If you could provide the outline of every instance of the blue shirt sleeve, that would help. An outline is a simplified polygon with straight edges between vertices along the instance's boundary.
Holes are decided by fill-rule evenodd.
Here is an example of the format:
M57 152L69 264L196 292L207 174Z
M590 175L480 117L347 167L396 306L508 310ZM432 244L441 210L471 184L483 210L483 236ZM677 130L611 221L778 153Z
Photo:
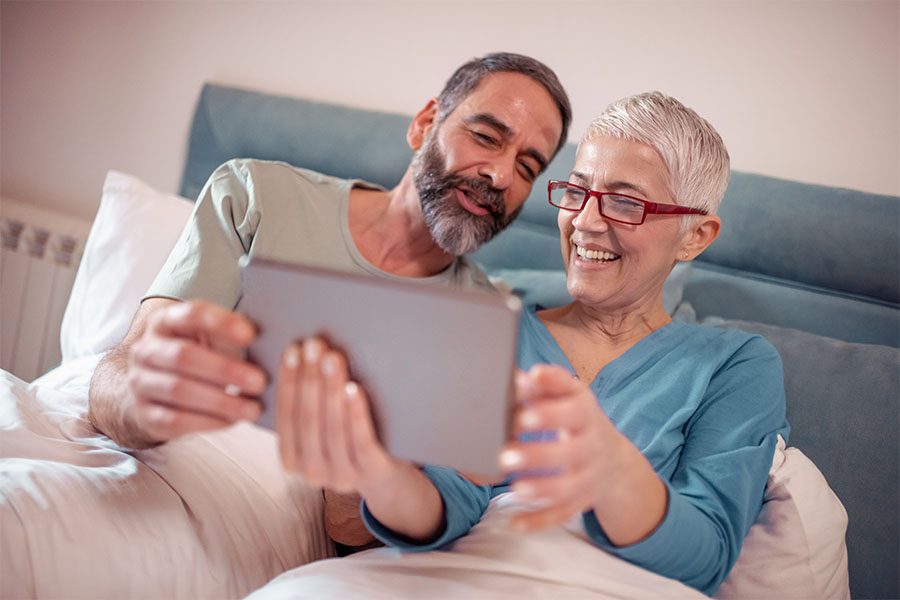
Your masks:
M480 486L469 481L450 468L428 465L421 470L431 481L437 489L442 499L444 514L444 528L437 538L427 543L421 543L410 540L385 527L369 512L364 499L361 503L361 511L363 522L372 534L383 543L407 551L423 552L444 547L467 533L474 525L478 523L486 510L492 493L492 485Z
M778 435L787 436L783 373L780 357L772 346L761 337L752 337L737 350L712 377L702 402L686 425L686 438L677 467L667 484L668 506L663 522L646 538L632 545L619 548L610 542L592 510L583 515L584 528L595 544L613 554L656 573L679 580L709 595L713 594L737 560L744 537L759 513Z

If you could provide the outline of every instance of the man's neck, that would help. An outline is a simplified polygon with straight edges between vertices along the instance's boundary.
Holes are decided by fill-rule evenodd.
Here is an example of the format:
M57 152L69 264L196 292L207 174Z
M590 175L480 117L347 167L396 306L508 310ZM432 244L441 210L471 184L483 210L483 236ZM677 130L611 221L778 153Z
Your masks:
M386 192L356 188L351 190L349 202L349 229L355 245L364 258L383 271L397 275L412 277L425 277L434 275L444 270L454 261L455 257L445 252L436 244L423 220L420 201L409 170L394 189Z

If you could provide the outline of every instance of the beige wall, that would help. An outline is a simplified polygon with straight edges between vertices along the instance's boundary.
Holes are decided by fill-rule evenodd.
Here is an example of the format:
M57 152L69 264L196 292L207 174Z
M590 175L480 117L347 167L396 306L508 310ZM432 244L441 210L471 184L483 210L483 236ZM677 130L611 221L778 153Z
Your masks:
M437 90L456 65L475 55L503 48L535 55L555 69L571 94L575 112L573 140L608 102L631 93L657 88L681 99L715 124L729 145L735 169L883 193L900 193L900 2L566 2L562 1L398 2L11 2L3 0L0 15L0 84L2 195L89 218L95 211L104 174L110 167L135 174L167 192L178 189L192 109L204 80L412 114Z

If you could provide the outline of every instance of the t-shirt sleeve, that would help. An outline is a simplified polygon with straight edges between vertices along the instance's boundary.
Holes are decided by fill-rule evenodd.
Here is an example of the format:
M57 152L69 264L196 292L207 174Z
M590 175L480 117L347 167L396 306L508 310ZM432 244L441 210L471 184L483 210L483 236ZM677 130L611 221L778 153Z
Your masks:
M592 511L584 514L583 521L587 533L598 546L622 558L659 574L679 580L709 595L714 593L737 559L745 536L759 513L778 435L788 436L782 364L776 350L764 338L750 337L712 377L704 399L687 424L685 444L677 467L667 484L668 504L664 520L648 537L632 545L619 547L610 542Z
M205 299L233 309L241 298L240 260L250 249L259 220L259 214L254 208L252 194L253 186L246 162L233 160L222 165L212 174L201 192L192 215L174 248L143 298L162 297L184 300Z
M383 525L368 510L364 498L361 504L361 513L364 524L375 537L387 545L406 551L422 552L442 548L466 534L480 520L487 508L491 497L492 489L490 485L483 486L472 483L450 468L433 466L426 466L421 469L437 489L442 499L444 510L444 528L440 535L429 543L417 543L394 532Z

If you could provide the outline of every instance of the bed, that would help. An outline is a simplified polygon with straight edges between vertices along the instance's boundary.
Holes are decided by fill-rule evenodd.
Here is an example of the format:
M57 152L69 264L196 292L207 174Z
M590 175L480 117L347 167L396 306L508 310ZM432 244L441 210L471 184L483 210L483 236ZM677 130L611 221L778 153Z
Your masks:
M234 156L278 160L339 176L358 177L389 186L398 180L411 156L403 141L408 117L207 85L196 108L180 196L161 193L130 174L110 172L62 323L62 365L31 383L0 373L0 593L4 597L197 598L296 596L299 589L312 596L428 597L697 597L697 592L589 548L574 525L517 540L501 525L512 508L502 497L493 504L486 520L451 551L410 556L382 548L338 560L323 528L321 492L281 473L271 433L250 424L187 438L147 451L123 451L85 422L89 378L100 356L122 337L141 297L182 229L203 182L216 166ZM900 329L900 243L897 230L900 199L735 173L723 207L724 232L719 242L691 268L678 269L666 284L666 307L679 318L763 333L780 351L785 363L792 445L775 451L763 509L731 574L716 595L721 598L898 597L898 389ZM518 222L475 256L494 277L527 300L550 305L566 300L554 219L537 185ZM566 173L575 151L569 144L549 168L549 178Z

